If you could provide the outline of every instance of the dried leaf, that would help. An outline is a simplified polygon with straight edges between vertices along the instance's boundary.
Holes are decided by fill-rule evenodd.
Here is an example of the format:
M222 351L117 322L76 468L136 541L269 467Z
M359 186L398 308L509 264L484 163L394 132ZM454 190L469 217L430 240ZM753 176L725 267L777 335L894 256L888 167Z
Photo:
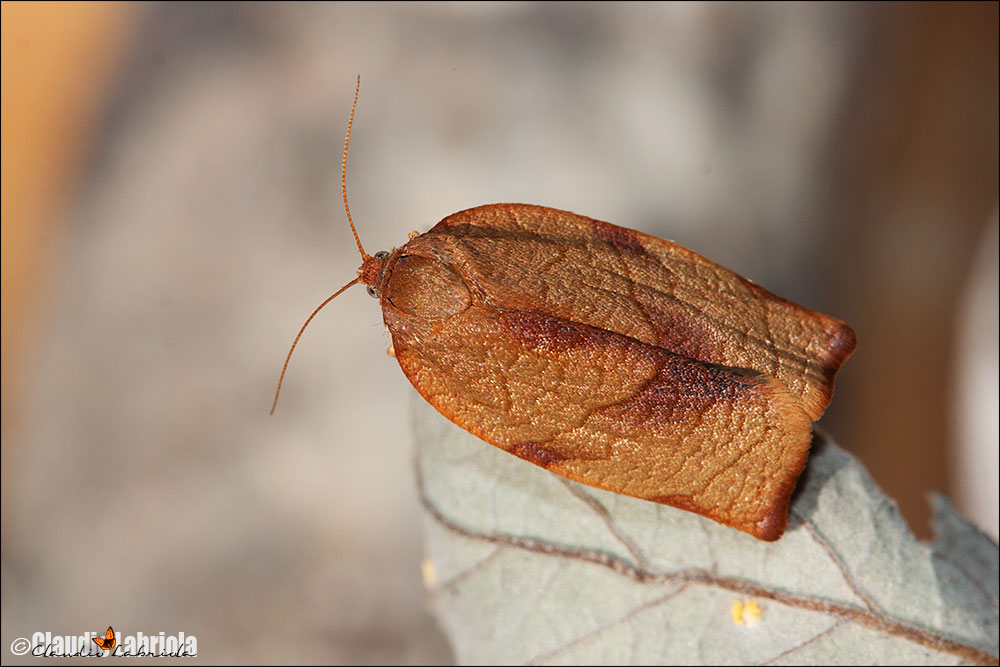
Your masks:
M435 578L431 586L432 606L453 645L459 663L630 664L697 663L996 664L998 651L998 546L958 517L944 498L935 499L937 541L933 545L916 541L897 511L856 460L827 438L817 434L807 468L792 503L788 533L778 542L766 543L691 513L575 484L491 447L445 420L419 397L414 402L418 481L426 516L426 550Z

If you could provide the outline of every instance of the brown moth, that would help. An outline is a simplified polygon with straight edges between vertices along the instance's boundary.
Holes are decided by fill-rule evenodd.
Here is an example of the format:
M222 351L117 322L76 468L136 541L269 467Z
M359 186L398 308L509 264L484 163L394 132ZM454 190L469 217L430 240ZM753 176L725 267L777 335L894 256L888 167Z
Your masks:
M856 346L855 332L843 322L792 303L684 247L633 230L556 209L524 204L490 204L455 213L393 251L369 256L353 231L363 259L357 278L332 296L361 281L378 298L398 363L417 391L445 417L494 446L579 483L691 511L765 540L777 540L786 528L789 499L809 454L812 422L819 418L831 399L835 374Z

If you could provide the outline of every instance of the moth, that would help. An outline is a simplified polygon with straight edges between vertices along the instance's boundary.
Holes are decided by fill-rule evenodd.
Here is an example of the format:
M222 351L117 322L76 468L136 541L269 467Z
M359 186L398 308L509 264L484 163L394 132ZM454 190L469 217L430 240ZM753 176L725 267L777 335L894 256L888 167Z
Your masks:
M345 209L362 258L358 276L321 305L360 282L378 299L397 363L418 392L446 418L487 442L561 476L591 486L695 512L764 540L777 540L786 528L789 499L809 455L812 422L820 417L831 399L835 374L857 345L854 331L843 322L792 303L688 249L644 233L561 210L525 204L492 204L454 213L393 251L366 254L347 208L346 177L342 179Z

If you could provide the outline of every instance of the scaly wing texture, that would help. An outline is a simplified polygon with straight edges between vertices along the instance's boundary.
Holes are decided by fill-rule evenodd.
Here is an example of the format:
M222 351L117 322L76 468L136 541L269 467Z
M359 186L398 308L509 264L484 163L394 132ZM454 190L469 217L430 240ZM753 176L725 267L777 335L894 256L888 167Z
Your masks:
M694 511L764 539L777 539L785 528L788 498L805 463L810 440L810 419L782 383L754 371L724 367L693 360L609 331L531 313L503 311L476 304L448 317L419 317L390 305L383 310L400 366L423 397L449 419L490 443L566 477L590 485Z
M727 366L753 369L781 380L815 421L831 400L834 375L856 346L854 332L840 321L789 302L684 247L636 231L559 210L520 204L483 206L454 214L405 246L408 252L432 254L452 266L484 303L539 313L612 331L687 357Z

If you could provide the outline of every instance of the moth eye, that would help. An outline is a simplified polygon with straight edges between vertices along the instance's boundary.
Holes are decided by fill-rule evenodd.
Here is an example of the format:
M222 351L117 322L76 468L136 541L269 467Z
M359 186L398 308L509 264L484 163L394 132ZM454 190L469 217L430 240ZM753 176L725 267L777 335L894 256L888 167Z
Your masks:
M389 252L385 251L379 251L374 254L375 259L383 259L389 256Z
M375 287L367 284L366 289L367 293L373 298L378 298L377 292Z

